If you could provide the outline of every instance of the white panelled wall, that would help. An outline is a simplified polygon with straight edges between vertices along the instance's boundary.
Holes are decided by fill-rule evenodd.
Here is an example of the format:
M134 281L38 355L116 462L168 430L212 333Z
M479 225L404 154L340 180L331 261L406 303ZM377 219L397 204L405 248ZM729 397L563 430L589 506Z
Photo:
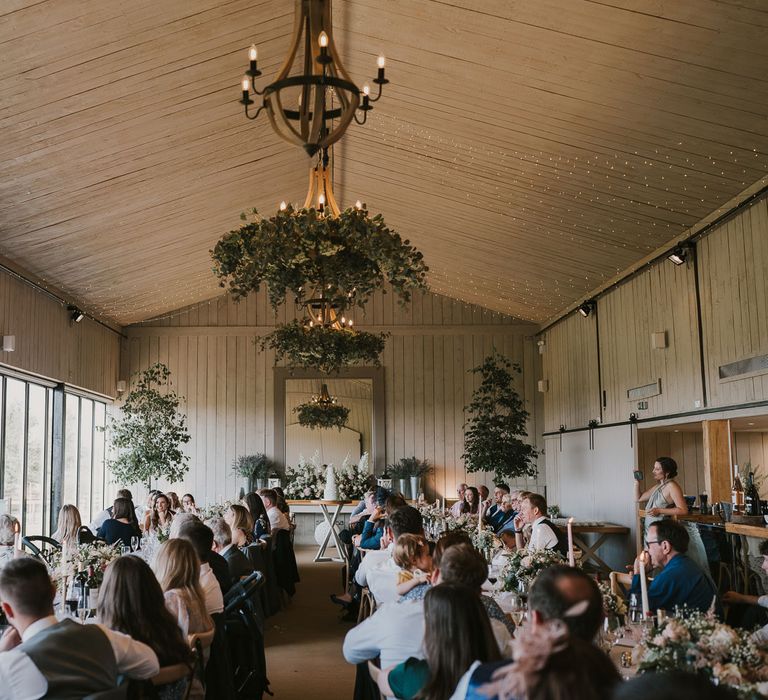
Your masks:
M495 348L521 366L516 385L531 414L529 434L535 443L542 430L535 387L538 357L533 337L536 327L490 311L433 294L417 294L409 306L401 309L391 294L375 294L364 313L355 313L355 325L361 329L390 332L382 358L385 388L386 464L411 456L429 460L436 468L426 484L428 498L452 498L458 482L492 485L492 474L466 474L462 458L464 412L480 379L469 371ZM182 408L188 418L191 441L187 446L191 469L184 483L174 485L174 491L194 493L199 503L236 496L243 483L232 471L232 462L240 455L261 452L274 455L274 353L258 351L255 341L273 329L276 319L261 292L237 303L225 296L185 309L162 319L127 328L122 367L123 379L159 360L170 367L175 390L185 398ZM539 479L523 479L520 486L544 492L543 467ZM279 310L277 322L293 319L292 308Z

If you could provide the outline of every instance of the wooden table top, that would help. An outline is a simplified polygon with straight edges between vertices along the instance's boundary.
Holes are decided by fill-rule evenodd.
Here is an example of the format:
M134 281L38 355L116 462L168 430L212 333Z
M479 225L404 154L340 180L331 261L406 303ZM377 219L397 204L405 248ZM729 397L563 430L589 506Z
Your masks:
M723 522L722 518L717 515L703 515L699 513L690 513L685 515L671 516L678 521L684 521L705 523L712 524L722 524ZM640 517L644 517L646 513L645 509L641 509L637 512Z
M727 522L725 525L725 532L763 539L768 539L768 528L764 525L750 525L739 523Z
M629 527L608 523L596 525L579 525L575 524L571 527L574 533L584 534L588 534L592 533L597 534L628 534L630 531Z

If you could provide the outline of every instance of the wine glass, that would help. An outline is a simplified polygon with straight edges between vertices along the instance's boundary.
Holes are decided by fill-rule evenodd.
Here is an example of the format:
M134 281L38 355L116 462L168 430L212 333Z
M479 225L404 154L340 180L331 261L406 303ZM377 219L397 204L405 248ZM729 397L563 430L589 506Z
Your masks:
M84 624L90 613L90 609L84 605L78 608L77 612L80 623Z
M140 539L139 537L134 535L135 536L132 536L130 541L131 543L131 551L137 551L139 547Z

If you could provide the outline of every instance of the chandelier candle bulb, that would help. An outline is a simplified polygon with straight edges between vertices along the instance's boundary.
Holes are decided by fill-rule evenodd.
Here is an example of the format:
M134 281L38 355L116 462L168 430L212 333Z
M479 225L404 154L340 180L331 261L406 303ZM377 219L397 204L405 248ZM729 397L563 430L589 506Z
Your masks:
M285 211L287 208L287 204L285 201L281 201L279 208L280 208L280 211Z
M377 65L379 70L383 70L385 68L386 62L385 56L381 55L380 55L377 60Z
M14 546L16 550L22 550L21 544L21 540L20 525L18 521L14 524Z
M357 200L355 203L355 207L357 210L361 210L362 208L362 204L360 200Z
M257 60L258 56L258 52L257 48L255 44L252 44L250 48L248 53L249 57L249 61L255 63Z
M570 517L567 524L568 550L568 562L570 567L575 567L575 561L573 539L573 533L572 529L573 517Z
M318 38L318 43L321 49L327 48L329 41L328 35L325 31L321 31Z

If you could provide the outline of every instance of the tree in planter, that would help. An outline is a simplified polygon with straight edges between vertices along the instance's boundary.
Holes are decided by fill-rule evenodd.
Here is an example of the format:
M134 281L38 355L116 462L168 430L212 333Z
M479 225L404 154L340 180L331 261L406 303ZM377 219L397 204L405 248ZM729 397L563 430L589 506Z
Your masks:
M483 360L481 364L469 371L481 375L482 381L473 394L471 403L463 409L470 415L465 425L465 450L463 456L468 472L494 471L497 479L502 480L523 476L536 476L537 470L534 461L538 454L534 447L520 439L528 436L525 425L529 415L514 386L513 372L519 374L521 370L519 365L495 352Z
M145 483L151 486L152 479L165 479L171 483L179 482L188 471L188 457L182 453L181 445L189 442L190 438L186 425L186 417L179 413L180 397L171 389L161 394L160 387L169 387L170 370L163 363L157 363L138 374L136 385L126 396L120 419L110 416L107 429L111 445L117 453L117 458L108 460L107 464L119 484Z
M265 487L268 474L272 464L271 460L263 453L257 453L253 455L245 455L238 457L232 466L235 472L248 480L248 487L251 491L258 487Z

